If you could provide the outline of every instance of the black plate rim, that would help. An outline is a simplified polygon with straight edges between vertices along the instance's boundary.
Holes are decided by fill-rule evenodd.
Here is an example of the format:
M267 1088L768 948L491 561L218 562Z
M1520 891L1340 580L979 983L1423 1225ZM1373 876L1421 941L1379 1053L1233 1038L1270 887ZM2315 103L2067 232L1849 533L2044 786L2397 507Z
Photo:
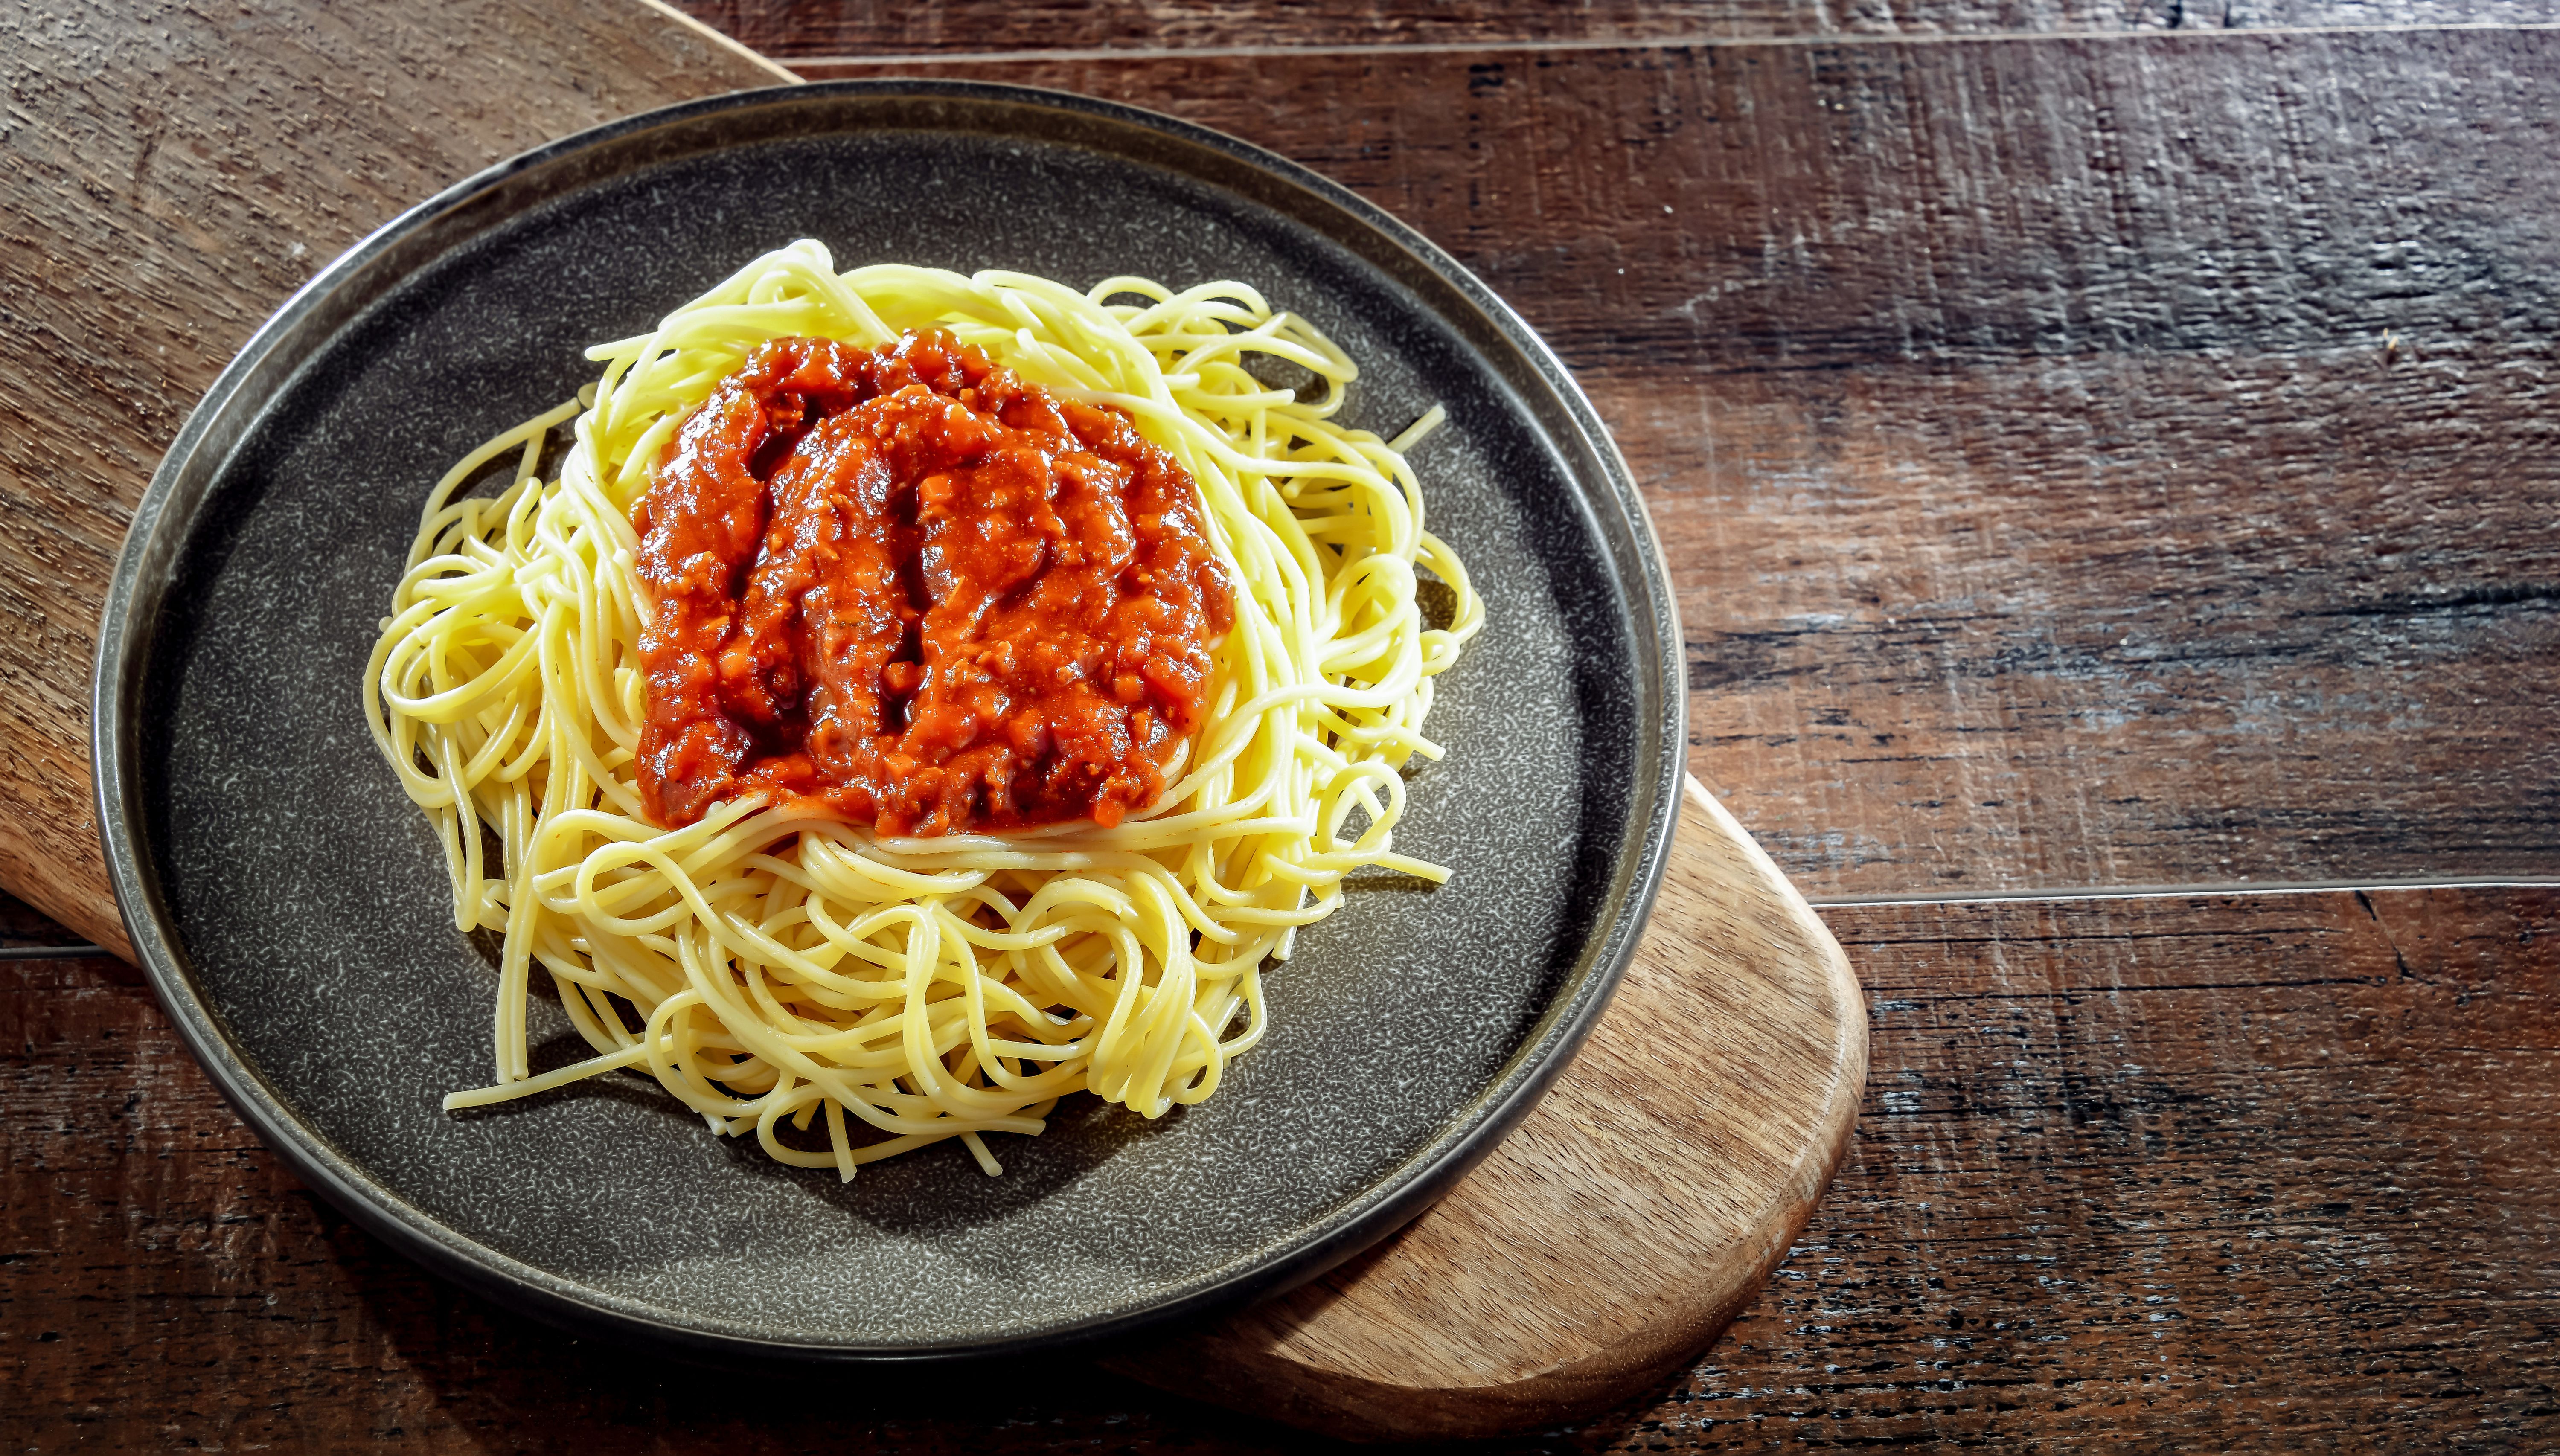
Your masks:
M300 1179L369 1232L426 1268L519 1311L571 1331L634 1340L695 1358L895 1363L976 1359L1117 1338L1280 1292L1322 1274L1411 1220L1495 1147L1568 1063L1631 960L1663 878L1685 770L1686 693L1677 610L1659 543L1633 475L1589 401L1543 340L1485 284L1433 243L1348 189L1257 145L1157 112L1062 91L991 82L885 78L765 87L669 105L595 126L503 160L397 216L316 273L252 334L179 429L136 510L101 612L90 708L94 804L113 890L138 962L187 1048L238 1112ZM197 515L233 453L304 361L378 295L342 296L430 225L491 201L508 185L599 148L749 108L801 106L841 98L1062 111L1215 155L1277 191L1256 201L1303 198L1290 220L1341 240L1341 230L1390 248L1416 272L1454 292L1544 389L1592 469L1567 461L1595 515L1631 548L1613 572L1639 634L1651 627L1651 679L1635 685L1640 748L1632 803L1643 830L1620 848L1605 908L1581 969L1490 1087L1435 1141L1373 1187L1221 1278L1075 1322L1011 1335L899 1345L778 1339L611 1296L463 1236L374 1177L300 1119L236 1045L216 1008L201 993L163 901L145 835L138 716L159 608Z

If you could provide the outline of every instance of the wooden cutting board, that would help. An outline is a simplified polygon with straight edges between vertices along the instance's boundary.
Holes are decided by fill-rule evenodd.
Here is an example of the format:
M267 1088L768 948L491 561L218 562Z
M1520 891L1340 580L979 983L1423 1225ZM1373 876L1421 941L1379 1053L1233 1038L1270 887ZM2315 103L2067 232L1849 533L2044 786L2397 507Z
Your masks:
M0 50L10 64L9 166L0 169L0 277L7 289L0 315L0 885L120 957L130 955L99 852L88 768L88 701L97 619L130 515L180 422L258 324L322 265L403 209L510 154L634 111L797 78L654 0L464 0L423 6L385 0L206 7L169 0L24 0L0 9Z
M382 1L221 16L145 0L39 0L0 32L27 72L2 200L30 224L0 241L0 273L14 282L0 346L0 884L120 954L125 946L90 821L85 729L94 623L126 521L177 422L262 316L321 263L407 204L506 154L635 109L792 78L647 0L580 4L483 0L423 9ZM1864 1012L1855 982L1831 935L1731 817L1692 781L1653 926L1612 1005L1574 1062L1521 1125L1447 1197L1388 1242L1304 1288L1212 1325L1117 1352L1108 1363L1162 1387L1357 1439L1442 1437L1555 1424L1645 1391L1705 1346L1757 1292L1802 1226L1844 1147L1864 1076Z

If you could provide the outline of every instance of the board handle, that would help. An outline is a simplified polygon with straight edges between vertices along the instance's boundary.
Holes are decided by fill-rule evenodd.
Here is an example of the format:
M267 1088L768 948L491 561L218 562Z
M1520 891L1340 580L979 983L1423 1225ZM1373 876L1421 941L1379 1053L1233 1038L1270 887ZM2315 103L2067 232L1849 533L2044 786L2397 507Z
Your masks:
M1162 1388L1352 1440L1445 1439L1533 1429L1588 1417L1649 1390L1707 1349L1757 1296L1799 1235L1846 1149L1864 1084L1867 1046L1864 996L1837 940L1765 853L1694 777L1688 779L1662 890L1636 954L1603 1017L1548 1092L1485 1160L1404 1229L1318 1279L1225 1319L1106 1356L1104 1366Z

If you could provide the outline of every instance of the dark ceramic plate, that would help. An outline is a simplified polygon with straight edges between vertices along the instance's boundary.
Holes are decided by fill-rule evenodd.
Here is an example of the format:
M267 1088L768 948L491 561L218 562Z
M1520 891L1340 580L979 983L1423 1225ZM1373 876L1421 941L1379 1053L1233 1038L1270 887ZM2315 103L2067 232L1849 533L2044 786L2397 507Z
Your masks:
M1336 185L1235 140L1137 110L1046 91L885 81L785 88L679 106L608 125L501 165L403 216L323 271L258 332L182 429L136 516L102 622L93 738L105 847L134 947L189 1046L264 1140L361 1224L432 1268L556 1322L720 1351L880 1359L989 1353L1122 1331L1311 1278L1408 1219L1495 1143L1550 1079L1594 1019L1635 944L1667 851L1683 751L1680 643L1661 560L1626 470L1583 397L1527 326L1436 247ZM438 848L368 739L358 683L427 488L463 450L588 381L587 343L634 334L760 251L807 235L838 259L1030 270L1080 284L1134 270L1174 283L1240 277L1313 320L1361 362L1353 420L1391 433L1437 400L1451 420L1417 455L1433 524L1481 579L1491 622L1441 688L1431 726L1451 756L1415 771L1400 849L1455 867L1437 891L1383 878L1356 891L1269 980L1273 1031L1209 1102L1150 1124L1080 1096L1037 1140L999 1139L1006 1175L990 1180L952 1143L866 1168L853 1184L773 1165L635 1077L606 1079L474 1116L439 1111L441 1093L487 1080L493 968L450 921ZM556 1003L539 1004L537 1067L585 1054Z

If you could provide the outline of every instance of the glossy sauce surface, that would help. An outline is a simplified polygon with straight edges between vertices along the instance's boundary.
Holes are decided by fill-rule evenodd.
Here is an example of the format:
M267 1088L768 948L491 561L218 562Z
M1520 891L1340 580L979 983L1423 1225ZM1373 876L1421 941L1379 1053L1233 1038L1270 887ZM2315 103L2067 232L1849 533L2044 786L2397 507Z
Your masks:
M753 788L812 800L885 833L927 835L1088 819L1107 827L1161 795L1166 754L1201 721L1214 649L1231 625L1231 586L1206 542L1193 479L1119 411L1050 397L941 332L918 332L872 352L821 339L783 338L762 345L682 421L639 513L638 575L653 604L641 645L648 697L638 771L647 812L663 827L695 822L711 805Z

